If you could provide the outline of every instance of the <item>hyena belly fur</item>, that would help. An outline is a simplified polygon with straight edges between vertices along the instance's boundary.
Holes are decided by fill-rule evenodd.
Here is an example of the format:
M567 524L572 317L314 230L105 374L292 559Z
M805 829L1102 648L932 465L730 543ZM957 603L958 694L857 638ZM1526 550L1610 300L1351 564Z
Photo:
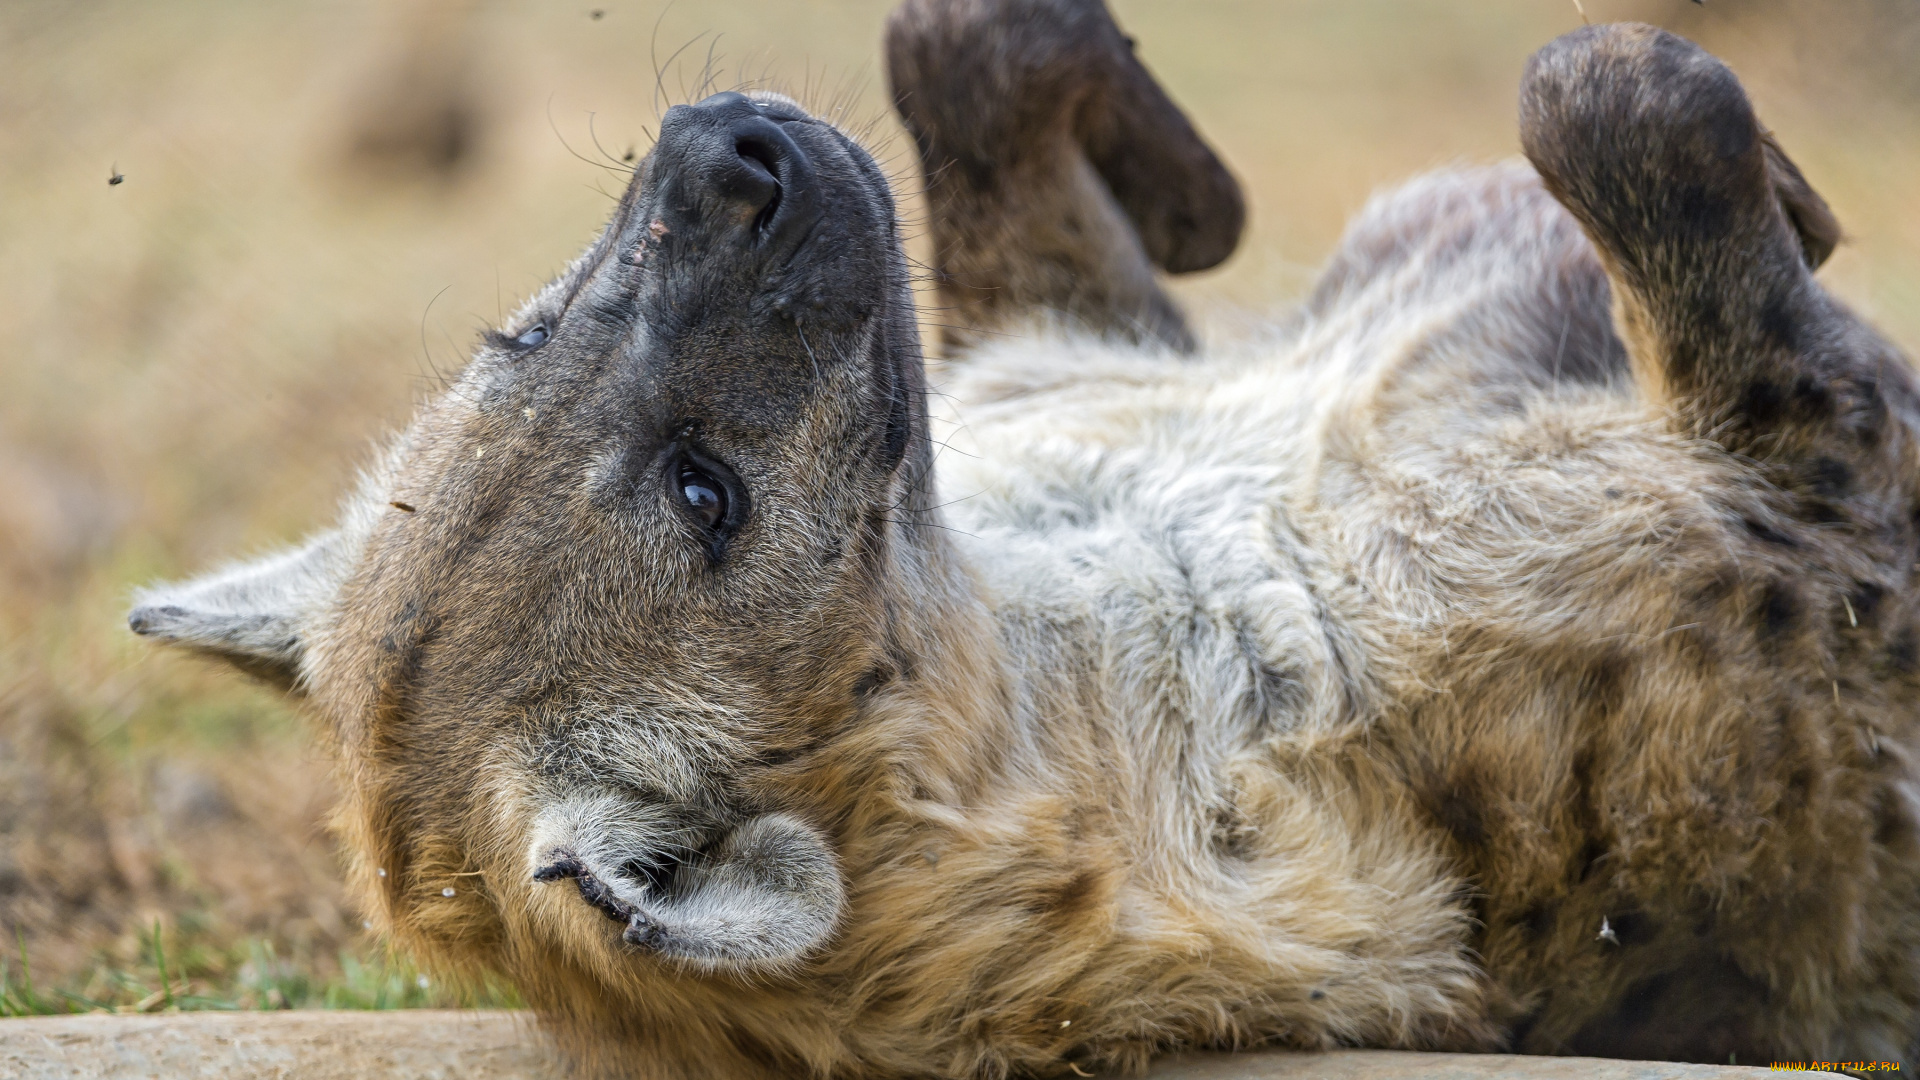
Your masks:
M1517 1049L1616 1051L1608 1013L1635 995L1670 1012L1627 1051L1727 1061L1704 1043L1903 1046L1913 914L1837 881L1907 881L1912 791L1904 731L1883 721L1885 659L1850 649L1872 560L1784 518L1748 468L1716 446L1678 435L1634 393L1622 349L1607 329L1607 283L1591 246L1527 166L1427 176L1367 207L1305 311L1261 341L1184 364L1072 340L987 347L935 378L949 432L939 474L947 516L994 609L1002 649L1020 658L1014 729L1072 767L1075 813L1097 805L1122 863L1087 867L1103 885L1080 925L1112 933L1107 962L1141 965L1116 982L1138 1001L1164 986L1158 1018L1182 1015L1181 997L1204 985L1215 1011L1189 1013L1176 1039L1211 1043L1275 1033L1296 1044L1485 1045L1491 1017ZM1750 1015L1697 1000L1731 992L1757 1003ZM1840 997L1823 985L1838 965L1862 978Z

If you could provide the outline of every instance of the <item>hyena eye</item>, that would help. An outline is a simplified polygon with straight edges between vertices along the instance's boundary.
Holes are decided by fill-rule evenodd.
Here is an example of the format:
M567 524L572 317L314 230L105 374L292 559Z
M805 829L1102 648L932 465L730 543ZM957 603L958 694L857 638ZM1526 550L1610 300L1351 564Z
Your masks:
M537 346L545 342L550 335L544 323L533 326L514 339L516 343L524 347L532 347Z
M683 463L677 469L677 485L681 496L694 515L710 529L717 531L726 517L728 505L725 486L687 461Z

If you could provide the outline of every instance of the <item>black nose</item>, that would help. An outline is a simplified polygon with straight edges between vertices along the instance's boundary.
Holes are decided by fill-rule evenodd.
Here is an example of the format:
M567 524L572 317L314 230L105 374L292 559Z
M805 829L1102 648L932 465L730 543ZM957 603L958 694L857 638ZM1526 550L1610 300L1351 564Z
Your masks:
M817 213L812 162L785 126L806 119L781 102L758 102L736 92L723 92L693 105L674 105L664 116L655 150L655 168L675 193L675 209L694 220L688 223L730 233L737 229L754 243L777 243L800 233Z

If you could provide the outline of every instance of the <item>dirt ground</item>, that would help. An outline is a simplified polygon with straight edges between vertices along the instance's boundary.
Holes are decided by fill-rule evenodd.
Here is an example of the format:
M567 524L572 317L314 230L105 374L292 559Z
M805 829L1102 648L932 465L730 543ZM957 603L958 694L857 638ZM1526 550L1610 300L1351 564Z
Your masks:
M162 1076L178 1080L558 1080L563 1075L522 1015L497 1011L414 1010L396 1013L195 1014L160 1017L89 1016L28 1019L0 1025L0 1067L17 1080L118 1080ZM1741 1080L1769 1073L1761 1068L1608 1061L1593 1059L1345 1051L1309 1054L1275 1052L1234 1055L1199 1055L1163 1062L1150 1071L1147 1080L1672 1080Z
M597 229L661 110L709 85L772 84L866 132L907 192L914 165L886 107L877 40L889 0L580 0L336 0L313 2L7 0L0 16L0 685L0 1013L209 1005L414 1005L462 999L369 942L340 890L324 821L333 796L314 736L277 696L189 658L151 653L123 629L130 588L293 539L323 523L372 443L459 361L479 330L560 267ZM1179 285L1211 335L1242 334L1301 294L1347 218L1375 188L1435 165L1515 154L1514 91L1525 56L1582 19L1571 0L1113 0L1144 56L1248 186L1253 218L1242 250L1223 268ZM1920 11L1914 0L1582 0L1593 19L1647 18L1698 38L1737 67L1772 126L1850 231L1824 277L1914 352L1920 350Z

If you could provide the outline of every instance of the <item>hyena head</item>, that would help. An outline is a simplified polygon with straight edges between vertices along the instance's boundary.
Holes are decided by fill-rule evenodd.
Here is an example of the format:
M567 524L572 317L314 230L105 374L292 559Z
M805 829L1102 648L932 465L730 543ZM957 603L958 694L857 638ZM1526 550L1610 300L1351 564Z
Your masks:
M760 976L815 951L833 932L845 892L829 839L834 796L819 757L893 668L887 626L928 550L920 485L927 461L922 361L892 199L883 172L850 138L781 97L726 92L670 111L605 232L573 266L482 344L464 374L420 412L348 506L341 526L299 550L144 594L130 621L137 633L222 656L309 695L338 743L348 783L342 825L364 894L402 938L451 960L522 969L507 952L617 978L620 968L659 962Z

